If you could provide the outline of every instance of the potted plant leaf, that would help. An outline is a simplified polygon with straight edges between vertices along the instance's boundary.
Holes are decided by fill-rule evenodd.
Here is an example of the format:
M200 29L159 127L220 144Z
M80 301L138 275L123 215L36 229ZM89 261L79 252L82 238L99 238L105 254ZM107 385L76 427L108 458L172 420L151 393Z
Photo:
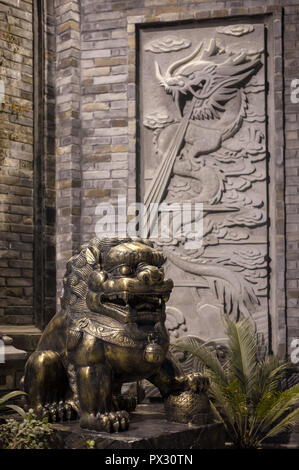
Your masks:
M287 371L293 367L291 363L283 362L273 355L268 355L262 360L257 360L257 340L251 320L246 318L235 322L226 317L225 319L228 344L226 359L224 363L220 362L215 352L212 351L196 337L189 336L180 338L173 346L174 349L184 351L196 357L203 365L205 375L210 379L210 386L209 390L211 405L215 415L223 424L226 430L228 437L236 448L260 448L266 440L290 429L299 419L299 407L295 405L299 399L299 384L283 390L281 384Z

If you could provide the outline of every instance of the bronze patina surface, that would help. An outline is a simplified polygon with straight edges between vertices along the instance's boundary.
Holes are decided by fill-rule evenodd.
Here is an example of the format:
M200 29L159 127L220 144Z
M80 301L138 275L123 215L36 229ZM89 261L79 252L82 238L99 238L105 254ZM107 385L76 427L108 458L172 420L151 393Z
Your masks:
M46 414L53 422L79 417L81 427L99 431L122 431L128 429L129 421L128 411L133 411L135 404L134 399L120 397L122 383L146 379L157 387L166 401L171 396L177 396L167 408L169 412L168 418L178 420L183 413L172 413L174 403L186 405L185 397L179 398L180 394L189 390L194 394L207 388L207 380L197 373L184 376L179 366L169 352L169 338L165 323L165 306L173 287L173 281L165 279L163 268L164 259L162 253L153 248L150 242L139 239L100 239L94 238L68 261L64 282L64 294L61 300L62 309L48 324L35 351L27 361L24 379L24 388L28 395L28 405L40 415ZM192 411L196 409L192 400Z

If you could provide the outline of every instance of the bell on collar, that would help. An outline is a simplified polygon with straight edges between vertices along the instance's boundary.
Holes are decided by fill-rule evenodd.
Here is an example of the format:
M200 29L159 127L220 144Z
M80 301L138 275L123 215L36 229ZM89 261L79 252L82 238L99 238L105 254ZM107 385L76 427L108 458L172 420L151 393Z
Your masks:
M157 343L157 338L152 334L151 333L148 337L148 343L144 351L144 359L149 363L158 364L163 362L164 358L164 352L160 345L158 344Z

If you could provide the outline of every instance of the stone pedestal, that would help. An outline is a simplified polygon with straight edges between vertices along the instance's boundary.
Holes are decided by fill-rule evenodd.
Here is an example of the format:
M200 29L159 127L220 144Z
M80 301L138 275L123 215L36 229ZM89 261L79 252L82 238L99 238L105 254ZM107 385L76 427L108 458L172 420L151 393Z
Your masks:
M13 339L6 335L0 334L0 396L6 393L20 388L20 382L22 375L23 377L25 363L27 358L27 352L16 348L13 344Z
M222 425L217 423L199 426L194 425L170 423L166 420L164 410L163 404L142 404L137 406L136 412L130 413L130 426L129 430L125 432L109 434L89 431L81 429L78 422L63 424L58 423L53 425L56 432L53 448L78 449L88 448L87 441L94 441L94 448L99 449L210 449L223 448L225 440L225 433Z

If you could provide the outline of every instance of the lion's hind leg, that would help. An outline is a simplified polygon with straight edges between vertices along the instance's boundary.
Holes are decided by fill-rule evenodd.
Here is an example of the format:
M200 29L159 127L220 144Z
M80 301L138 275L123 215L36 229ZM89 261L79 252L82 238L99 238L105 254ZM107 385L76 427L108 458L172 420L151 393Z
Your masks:
M67 420L75 417L76 413L71 404L71 400L68 400L70 393L68 378L60 357L59 353L49 350L43 351L36 351L31 355L26 364L24 379L24 391L27 393L28 407L33 409L35 413L40 417L46 416L51 422Z

